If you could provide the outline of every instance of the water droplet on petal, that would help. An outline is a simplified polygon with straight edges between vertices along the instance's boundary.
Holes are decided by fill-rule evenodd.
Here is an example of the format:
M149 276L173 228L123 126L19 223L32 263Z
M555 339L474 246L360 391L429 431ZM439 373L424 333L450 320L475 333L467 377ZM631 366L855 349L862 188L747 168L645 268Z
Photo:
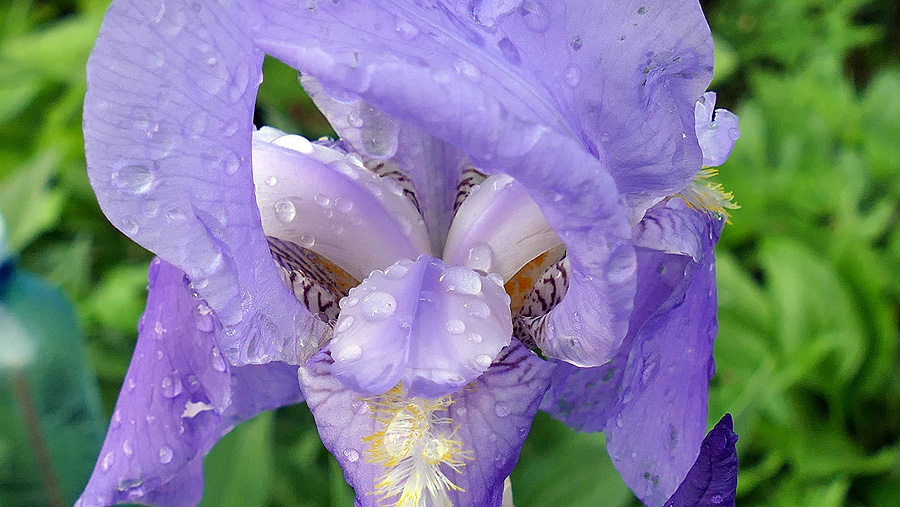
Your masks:
M108 471L112 466L115 460L115 456L114 452L108 452L104 457L102 461L102 467L104 471Z
M733 141L735 141L740 137L740 133L738 129L736 128L730 128L728 131L729 138Z
M474 299L463 304L468 311L471 316L484 319L489 318L491 314L490 307L486 303L478 299Z
M161 464L167 464L171 462L173 458L173 450L169 445L164 445L158 450L159 460Z
M483 336L477 333L470 333L467 338L471 342L476 344L481 343L483 340Z
M342 454L350 463L354 463L358 461L359 457L359 452L354 449L345 449Z
M338 333L344 332L350 329L354 323L355 319L351 314L342 318L335 328L335 332L340 332Z
M133 163L125 163L115 168L114 168L111 179L114 186L121 192L135 194L143 194L149 191L155 179L154 172L149 166L143 164Z
M446 322L445 328L447 332L454 335L458 335L464 333L466 328L465 324L462 320L458 319L451 319Z
M133 446L131 440L127 439L125 439L122 444L122 449L126 456L131 456L133 453Z
M130 236L136 235L139 229L139 225L130 219L127 218L122 220L121 224L123 232Z
M346 213L349 212L353 209L354 205L353 201L343 197L339 197L334 200L334 205L337 210L342 213Z
M383 292L374 292L365 296L362 301L362 313L366 319L373 322L383 320L393 315L396 310L397 304L395 299L391 294Z
M466 266L474 270L479 271L485 274L489 272L493 263L494 252L488 243L478 242L469 251Z
M360 358L362 354L362 348L356 345L348 345L335 351L333 355L336 361L354 361Z
M491 357L485 354L480 354L474 357L475 362L479 367L483 368L487 368L491 365L492 361Z
M358 111L354 110L349 113L347 117L347 121L350 126L356 128L361 128L364 124L364 119L360 116Z
M381 196L383 192L381 186L374 182L369 182L365 185L368 190L373 196L377 197Z
M481 79L481 73L480 69L470 62L463 60L458 60L454 66L455 70L460 74L463 75L469 79L474 82L479 82Z
M268 186L273 187L277 184L277 177L273 175L266 178L265 182Z
M408 268L406 266L395 264L385 270L384 274L387 279L394 280L398 280L403 278L408 272Z
M506 60L515 65L520 64L521 60L518 49L508 37L505 37L498 42L498 46Z
M369 408L368 403L363 400L356 400L351 403L351 409L354 414L358 415L362 415L368 412Z
M226 365L224 359L217 348L213 348L212 353L212 365L215 370L223 373L226 369Z
M330 198L322 194L317 194L313 197L313 201L320 206L324 207L328 207L331 203Z
M485 277L489 280L501 287L504 287L504 282L502 276L497 273L490 273Z
M566 81L569 86L574 87L578 85L580 81L581 73L577 66L569 66L565 71L564 76Z
M550 16L545 7L539 2L530 0L526 0L522 5L520 9L521 14L524 18L525 24L530 30L540 33L546 31L550 24Z
M715 494L709 499L715 504L721 504L723 501L723 496L719 494Z
M471 269L461 266L451 266L442 273L439 280L442 287L449 292L458 292L464 294L471 294L473 295L481 293L482 286L481 277Z
M316 240L312 235L304 234L300 238L300 246L307 248L312 248L315 244Z
M163 378L160 384L161 392L166 398L173 398L183 391L183 387L180 380L177 375L173 373L173 374Z
M496 416L501 418L505 417L509 415L509 411L508 410L503 402L497 402L494 407L494 412Z
M359 303L359 298L355 296L349 295L340 299L339 301L339 308L343 309L346 308L350 308L354 306Z
M296 207L290 199L285 198L278 201L274 204L276 218L283 223L289 223L296 217Z
M403 19L398 19L396 23L396 31L404 40L409 40L413 39L419 35L419 30L413 25L407 21Z

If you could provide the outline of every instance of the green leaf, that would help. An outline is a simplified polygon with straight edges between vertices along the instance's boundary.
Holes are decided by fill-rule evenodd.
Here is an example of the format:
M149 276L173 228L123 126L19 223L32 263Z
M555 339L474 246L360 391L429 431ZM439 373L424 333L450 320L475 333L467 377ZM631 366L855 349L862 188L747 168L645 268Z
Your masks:
M516 507L543 506L591 507L623 507L630 504L634 497L628 489L614 468L606 451L604 435L598 433L590 434L573 432L544 413L539 413L523 448L520 460L512 475L512 486Z
M200 507L260 507L266 505L269 497L269 483L272 470L271 442L274 414L266 412L238 426L218 443L206 458L204 462L205 492Z

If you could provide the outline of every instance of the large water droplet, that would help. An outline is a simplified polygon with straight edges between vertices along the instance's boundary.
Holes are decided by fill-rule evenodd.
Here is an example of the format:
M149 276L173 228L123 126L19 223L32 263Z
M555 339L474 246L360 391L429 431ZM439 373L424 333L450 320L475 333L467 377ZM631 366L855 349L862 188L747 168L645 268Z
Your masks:
M463 333L466 329L466 325L462 320L458 319L451 319L446 322L445 328L447 332L454 335L458 335Z
M167 464L171 462L173 458L174 453L171 447L167 445L164 445L159 449L158 454L160 463Z
M476 344L481 343L483 340L483 336L477 333L470 333L467 338L471 342Z
M488 318L491 314L490 307L484 302L478 299L474 299L463 304L471 316L484 319Z
M161 393L168 398L173 398L183 391L183 387L177 374L174 373L163 378L160 384Z
M340 320L335 328L335 332L341 333L346 331L350 329L354 323L355 319L352 315L347 315ZM344 299L341 300L344 301Z
M342 213L348 213L353 209L354 205L353 201L343 197L339 197L334 200L334 205L337 210Z
M487 368L491 365L492 361L491 357L485 354L480 354L475 356L474 360L477 365L482 368Z
M300 238L300 246L307 248L311 248L315 245L316 239L311 235L307 234L303 234Z
M331 203L331 199L323 194L317 194L313 197L313 201L320 206L324 207L328 207Z
M721 504L724 500L722 495L718 494L714 494L710 499L714 504Z
M729 138L733 141L735 141L740 137L740 133L738 129L736 128L730 128L728 131Z
M365 296L362 301L362 312L365 318L370 321L378 321L386 319L395 313L397 305L396 301L392 295L388 293L376 291Z
M485 274L489 272L492 266L494 258L494 253L491 247L487 243L481 242L477 242L469 251L466 266L474 270L479 271Z
M126 218L121 221L122 229L127 235L132 236L136 235L139 229L138 224L131 219Z
M305 154L311 154L314 150L313 146L309 140L301 136L293 134L289 134L276 138L272 143L272 144Z
M143 194L149 191L152 186L154 179L154 171L148 165L136 163L124 163L113 170L112 178L112 182L116 189L124 193L139 194Z
M349 113L348 112L347 121L350 126L355 128L359 128L363 127L364 123L363 118L359 114L359 112L354 110Z
M270 176L265 179L265 182L268 186L273 187L277 184L277 177L273 175L274 176Z
M494 412L497 417L503 418L509 415L509 411L503 402L497 402L494 407Z
M362 356L362 350L360 346L354 345L348 345L338 349L334 353L334 359L338 361L354 361L358 359Z
M133 445L130 439L125 439L122 444L122 449L126 456L131 456L133 453Z
M213 348L212 353L212 365L215 370L223 373L226 369L226 365L224 359L221 354L217 348Z
M285 198L278 201L274 204L276 218L283 223L289 223L296 217L296 207L290 199Z
M472 270L468 268L460 266L451 266L441 275L439 280L442 287L449 292L456 292L475 295L480 293L482 288L482 284L480 276Z
M385 278L392 280L398 280L403 278L408 272L408 267L398 264L394 264L386 269L384 273Z
M354 414L358 415L362 415L368 412L369 408L367 401L356 399L351 404L351 409Z

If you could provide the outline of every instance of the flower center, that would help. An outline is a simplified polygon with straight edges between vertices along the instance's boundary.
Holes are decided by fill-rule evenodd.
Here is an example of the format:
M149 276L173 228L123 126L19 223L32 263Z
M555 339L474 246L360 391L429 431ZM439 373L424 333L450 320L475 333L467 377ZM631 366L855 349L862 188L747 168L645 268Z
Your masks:
M390 502L399 507L417 507L421 506L448 507L452 505L449 495L451 490L464 491L444 473L448 469L460 474L465 461L472 459L471 452L463 450L463 444L454 438L455 428L451 428L452 420L445 415L453 401L450 395L432 400L419 397L408 398L403 387L399 385L387 392L367 400L376 420L382 424L382 429L363 439L370 445L365 456L368 461L383 466L386 471L378 480L374 493L383 501L398 497Z

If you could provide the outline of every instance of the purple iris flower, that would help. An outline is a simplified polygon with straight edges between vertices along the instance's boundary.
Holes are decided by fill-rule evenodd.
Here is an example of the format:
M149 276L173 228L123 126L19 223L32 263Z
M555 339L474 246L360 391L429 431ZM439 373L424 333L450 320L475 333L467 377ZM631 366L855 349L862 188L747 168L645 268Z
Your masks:
M607 431L609 452L626 482L648 506L733 504L736 464L730 418L704 437L716 309L713 250L730 197L705 179L725 159L738 135L735 115L714 108L715 95L704 92L712 74L712 40L698 2L380 1L242 1L116 0L107 14L89 65L84 125L89 176L104 212L120 230L159 256L150 267L150 291L136 349L95 471L79 502L83 507L127 502L194 506L202 492L202 457L231 427L263 410L305 401L313 412L323 442L339 461L360 505L497 506L538 406L577 429ZM302 83L341 138L316 142L251 123L264 53L278 58L302 72Z

